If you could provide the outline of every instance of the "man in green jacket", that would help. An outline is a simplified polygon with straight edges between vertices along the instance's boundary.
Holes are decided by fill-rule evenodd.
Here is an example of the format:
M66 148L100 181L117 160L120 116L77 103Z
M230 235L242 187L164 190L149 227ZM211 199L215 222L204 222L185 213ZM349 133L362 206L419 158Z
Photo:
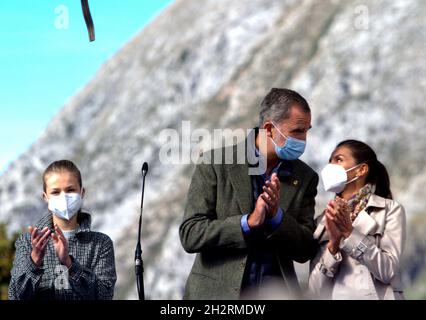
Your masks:
M298 159L304 152L306 143L307 133L311 126L311 112L308 104L302 96L292 90L284 89L272 89L262 102L260 113L260 128L255 128L243 143L213 151L214 163L206 163L205 158L196 166L190 187L183 221L180 227L180 239L185 250L189 253L197 253L191 272L187 280L184 299L222 299L297 298L301 293L292 261L303 263L311 259L313 252L314 208L317 191L318 175L307 165ZM246 146L244 161L236 161L242 146ZM258 170L253 170L253 152L258 161ZM231 159L222 156L231 154ZM222 161L216 161L218 154Z

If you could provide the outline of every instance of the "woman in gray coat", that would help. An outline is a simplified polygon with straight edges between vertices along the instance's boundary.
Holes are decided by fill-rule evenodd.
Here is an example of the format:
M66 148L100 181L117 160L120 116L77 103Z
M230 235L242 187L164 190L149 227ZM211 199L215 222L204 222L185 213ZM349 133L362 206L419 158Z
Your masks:
M386 169L369 146L360 141L348 140L340 143L333 152L329 163L321 173L325 189L336 194L334 200L329 201L327 207L319 218L314 236L319 245L316 257L311 262L311 271L309 281L309 289L314 298L327 299L403 299L400 275L401 257L405 241L406 218L404 208L392 198L389 177Z
M109 300L113 298L116 275L113 242L106 234L91 231L91 215L81 210L85 191L82 185L81 173L73 162L66 160L52 162L45 171L43 175L43 196L48 205L48 210L35 226L30 226L28 231L20 236L16 242L16 251L9 288L9 300Z

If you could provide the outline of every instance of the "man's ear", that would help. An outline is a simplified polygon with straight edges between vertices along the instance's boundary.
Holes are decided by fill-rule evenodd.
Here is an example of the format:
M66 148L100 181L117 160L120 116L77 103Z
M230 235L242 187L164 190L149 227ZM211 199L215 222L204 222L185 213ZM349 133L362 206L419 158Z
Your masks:
M48 198L46 193L44 191L42 195L43 200L47 203L48 202Z
M268 121L263 124L263 128L266 132L267 137L273 138L272 137L272 129L274 128L271 122Z
M82 200L84 198L85 194L85 189L83 186L81 193Z

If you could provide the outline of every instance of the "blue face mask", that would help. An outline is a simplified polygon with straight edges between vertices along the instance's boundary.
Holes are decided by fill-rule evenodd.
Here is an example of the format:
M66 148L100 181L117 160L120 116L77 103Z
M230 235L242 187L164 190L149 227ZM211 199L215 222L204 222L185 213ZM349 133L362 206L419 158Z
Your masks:
M271 139L275 146L275 151L278 157L283 160L295 160L301 157L305 150L306 145L306 141L297 139L287 136L284 135L277 127L274 123L272 123L279 133L286 139L286 143L281 147L278 146L272 138Z

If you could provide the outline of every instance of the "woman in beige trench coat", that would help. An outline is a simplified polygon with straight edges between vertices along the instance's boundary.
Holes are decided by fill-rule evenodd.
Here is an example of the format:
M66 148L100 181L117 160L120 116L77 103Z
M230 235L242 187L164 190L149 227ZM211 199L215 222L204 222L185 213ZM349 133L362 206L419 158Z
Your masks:
M348 140L340 143L333 152L328 165L322 170L321 175L325 189L336 194L334 199L328 202L327 207L317 221L317 226L314 237L318 244L318 250L315 258L311 262L309 282L309 291L313 298L326 299L403 299L400 269L401 257L405 241L406 218L404 208L392 198L389 177L386 169L369 146L362 142L354 140Z

